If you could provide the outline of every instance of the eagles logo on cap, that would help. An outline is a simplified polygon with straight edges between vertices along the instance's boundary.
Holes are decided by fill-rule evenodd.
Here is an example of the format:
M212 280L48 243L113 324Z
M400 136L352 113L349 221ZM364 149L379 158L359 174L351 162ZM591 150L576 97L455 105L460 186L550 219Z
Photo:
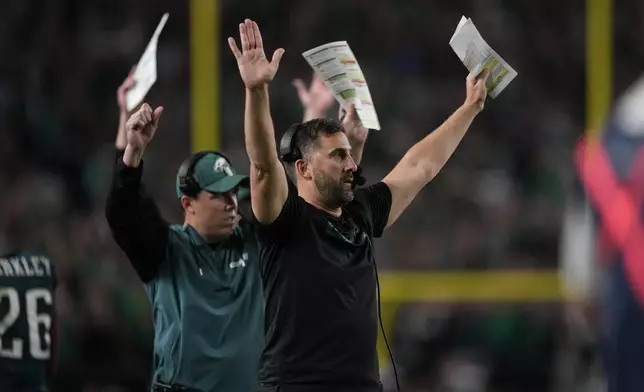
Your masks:
M228 176L233 176L234 174L231 169L230 165L225 158L220 158L216 160L216 161L213 168L215 172L222 172L226 174Z

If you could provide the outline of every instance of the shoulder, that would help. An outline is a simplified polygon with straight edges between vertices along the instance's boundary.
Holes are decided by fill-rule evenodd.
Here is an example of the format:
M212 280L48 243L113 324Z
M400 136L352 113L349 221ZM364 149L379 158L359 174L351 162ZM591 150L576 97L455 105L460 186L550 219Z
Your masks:
M392 196L390 189L387 184L383 182L377 183L366 187L357 189L354 193L354 198L351 202L347 204L346 208L354 213L368 213L380 204L390 204Z
M289 236L298 230L302 224L310 220L310 211L312 207L302 198L298 194L297 190L293 187L289 187L288 197L284 204L280 213L273 223L266 225L262 224L255 219L253 222L257 233L260 238L265 237L269 237L272 241L277 237Z
M175 242L188 241L189 239L189 235L186 231L182 225L177 224L173 224L169 226L169 238L170 240L174 240Z
M379 182L369 186L357 189L354 193L354 202L364 203L374 198L391 198L391 191L388 185L384 182Z

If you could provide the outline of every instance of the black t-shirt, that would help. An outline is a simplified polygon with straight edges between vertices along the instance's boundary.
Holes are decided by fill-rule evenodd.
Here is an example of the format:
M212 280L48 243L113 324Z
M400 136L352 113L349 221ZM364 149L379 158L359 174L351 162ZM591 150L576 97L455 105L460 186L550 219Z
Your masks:
M314 207L298 196L294 187L290 187L287 200L278 218L270 226L259 225L260 261L266 296L266 342L259 369L259 381L264 384L315 384L345 386L380 386L376 345L378 326L373 237L380 237L386 225L391 205L391 192L386 184L379 183L356 191L354 200L343 207L341 217L336 217Z

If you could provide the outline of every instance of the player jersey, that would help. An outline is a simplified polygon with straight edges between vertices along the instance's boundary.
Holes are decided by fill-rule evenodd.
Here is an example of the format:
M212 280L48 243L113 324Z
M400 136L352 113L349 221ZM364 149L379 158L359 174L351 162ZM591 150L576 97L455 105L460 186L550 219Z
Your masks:
M52 328L54 316L54 292L56 284L54 266L48 258L39 253L24 251L0 257L0 391L22 392L49 391L49 373L51 369L52 353Z

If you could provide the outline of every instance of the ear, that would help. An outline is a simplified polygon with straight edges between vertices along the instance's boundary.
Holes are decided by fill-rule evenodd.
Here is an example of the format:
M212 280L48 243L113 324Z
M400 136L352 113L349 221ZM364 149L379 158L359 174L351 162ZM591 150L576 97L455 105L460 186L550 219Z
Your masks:
M194 214L194 210L193 203L194 199L188 196L184 195L182 195L180 201L181 201L181 205L185 213L187 213Z
M305 160L301 159L297 161L296 161L295 165L296 173L303 178L308 180L312 179L312 175L310 172L310 165Z

